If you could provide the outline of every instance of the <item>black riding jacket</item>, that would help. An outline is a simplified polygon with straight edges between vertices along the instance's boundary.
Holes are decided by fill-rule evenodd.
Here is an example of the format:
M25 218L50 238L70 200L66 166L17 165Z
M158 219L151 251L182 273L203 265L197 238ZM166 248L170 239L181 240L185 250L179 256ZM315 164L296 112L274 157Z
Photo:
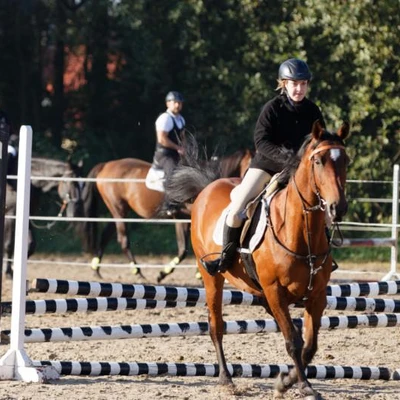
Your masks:
M290 102L286 94L281 94L272 99L264 105L257 121L254 134L254 138L256 153L249 167L261 169L271 174L282 171L285 166L294 153L297 152L303 143L305 136L311 133L313 123L318 119L323 127L325 124L322 114L318 106L310 100L306 98L301 102L294 105Z

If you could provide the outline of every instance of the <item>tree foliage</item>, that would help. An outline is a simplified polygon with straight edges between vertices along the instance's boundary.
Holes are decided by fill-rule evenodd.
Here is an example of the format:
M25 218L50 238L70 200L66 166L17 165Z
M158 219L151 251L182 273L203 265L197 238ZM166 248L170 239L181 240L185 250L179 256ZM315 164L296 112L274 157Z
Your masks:
M275 94L277 71L280 63L290 57L301 57L309 63L314 76L309 96L321 106L329 128L336 129L344 119L351 122L353 132L348 146L353 162L348 177L356 179L390 179L393 165L399 162L400 116L400 47L398 38L400 29L400 8L398 0L358 0L329 2L314 0L184 0L119 1L103 0L10 0L3 1L0 10L0 69L3 79L0 85L4 105L17 126L23 123L31 124L35 132L35 144L38 151L58 152L60 145L79 157L84 156L89 169L99 161L130 156L151 160L155 143L154 120L165 109L164 96L170 90L180 90L186 97L183 113L190 129L211 151L217 147L226 152L253 145L252 137L254 125L262 105ZM83 58L80 74L82 82L73 90L65 88L65 74L70 65L70 54ZM380 214L372 208L364 210L362 214ZM50 79L54 89L50 94L45 91ZM44 101L49 96L50 105Z

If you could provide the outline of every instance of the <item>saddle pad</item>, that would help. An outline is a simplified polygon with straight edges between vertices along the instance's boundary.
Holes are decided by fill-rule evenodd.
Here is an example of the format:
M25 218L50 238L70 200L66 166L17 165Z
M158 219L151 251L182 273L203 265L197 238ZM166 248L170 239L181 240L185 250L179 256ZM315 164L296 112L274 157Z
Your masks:
M147 188L161 192L164 192L164 175L165 175L164 171L160 169L156 169L153 167L151 167L148 172L145 182Z
M227 214L228 214L230 205L228 205L223 211L216 224L213 234L213 239L216 244L222 246L223 242L223 231Z
M249 243L249 249L250 253L252 253L263 238L267 224L267 215L266 211L267 207L267 202L265 198L262 198L261 202L262 204L261 206L260 217L253 235L251 237Z
M252 236L249 241L249 249L245 251L252 253L259 243L263 237L265 230L267 226L267 211L266 213L268 199L262 198L262 203L260 217L257 224L256 228ZM229 211L230 205L223 210L217 222L216 226L213 233L213 239L215 243L222 246L223 242L223 230L225 223L226 218Z

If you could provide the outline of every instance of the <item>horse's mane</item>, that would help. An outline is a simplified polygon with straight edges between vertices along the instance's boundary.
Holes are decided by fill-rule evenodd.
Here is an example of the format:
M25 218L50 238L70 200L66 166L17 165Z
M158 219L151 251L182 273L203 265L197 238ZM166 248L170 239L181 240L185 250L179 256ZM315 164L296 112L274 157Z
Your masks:
M298 168L301 161L307 149L312 141L313 137L311 133L306 136L302 145L298 151L289 161L284 169L281 173L278 178L278 182L281 187L285 187L288 183L290 179L295 173ZM318 141L314 142L311 149L315 149L322 141L338 142L343 145L345 145L341 138L337 135L326 130L325 130Z

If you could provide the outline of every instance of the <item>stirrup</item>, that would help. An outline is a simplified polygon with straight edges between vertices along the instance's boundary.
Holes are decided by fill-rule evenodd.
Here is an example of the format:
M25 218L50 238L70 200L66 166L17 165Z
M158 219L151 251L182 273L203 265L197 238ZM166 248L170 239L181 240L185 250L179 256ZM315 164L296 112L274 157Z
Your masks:
M332 271L330 272L333 272L339 268L339 267L335 260L332 259Z
M209 275L214 276L218 273L220 268L221 258L219 258L215 260L210 261L206 261L202 258L201 257L200 261L204 268L209 274Z
M208 273L212 276L219 272L223 273L227 271L232 265L236 254L236 250L237 244L232 241L227 244L223 249L220 258L210 261L205 261L204 258L208 256L208 255L200 259L200 261Z

